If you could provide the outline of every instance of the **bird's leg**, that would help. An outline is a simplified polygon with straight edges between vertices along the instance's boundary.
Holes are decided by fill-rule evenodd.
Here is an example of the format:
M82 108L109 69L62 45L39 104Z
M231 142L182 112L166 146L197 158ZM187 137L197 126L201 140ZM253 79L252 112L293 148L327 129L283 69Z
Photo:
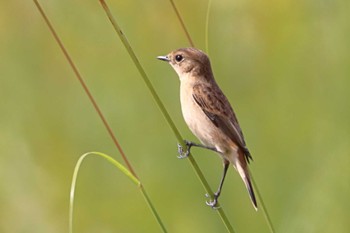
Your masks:
M217 208L217 205L216 207L218 200L218 199L220 195L221 191L226 175L230 162L228 160L224 160L224 168L223 173L218 190L214 194L214 199L206 202L207 205L212 207L213 208Z
M180 145L182 144L178 144L178 151L179 155L178 158L184 158L188 157L188 156L190 152L191 147L193 146L207 149L212 150L216 152L218 152L216 148L214 147L210 147L200 144L195 143L190 141L184 140L185 143L187 148L186 147L186 151L184 151L182 146Z

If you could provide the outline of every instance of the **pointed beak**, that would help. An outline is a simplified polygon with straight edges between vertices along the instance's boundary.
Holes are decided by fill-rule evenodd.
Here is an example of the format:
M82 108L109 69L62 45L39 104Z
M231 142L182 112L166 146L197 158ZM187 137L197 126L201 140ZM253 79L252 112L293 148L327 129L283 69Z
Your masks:
M168 56L158 56L157 59L164 61L170 62L170 58L169 60Z

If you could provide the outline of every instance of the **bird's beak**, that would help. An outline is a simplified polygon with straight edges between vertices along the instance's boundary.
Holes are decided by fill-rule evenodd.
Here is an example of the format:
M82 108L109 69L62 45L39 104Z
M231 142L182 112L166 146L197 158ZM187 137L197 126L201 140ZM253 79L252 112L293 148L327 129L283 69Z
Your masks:
M170 62L170 58L169 60L168 56L158 56L157 59L164 61Z

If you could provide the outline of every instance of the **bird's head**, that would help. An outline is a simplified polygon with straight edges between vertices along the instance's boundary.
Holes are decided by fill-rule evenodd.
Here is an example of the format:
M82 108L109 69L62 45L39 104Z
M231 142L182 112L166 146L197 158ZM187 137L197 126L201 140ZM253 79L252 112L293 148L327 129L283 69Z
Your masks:
M200 50L193 48L181 48L171 52L165 56L158 56L157 58L160 60L167 61L171 65L178 75L180 79L190 76L195 76L199 77L204 78L212 77L212 73L211 68L210 61L208 57L205 53Z

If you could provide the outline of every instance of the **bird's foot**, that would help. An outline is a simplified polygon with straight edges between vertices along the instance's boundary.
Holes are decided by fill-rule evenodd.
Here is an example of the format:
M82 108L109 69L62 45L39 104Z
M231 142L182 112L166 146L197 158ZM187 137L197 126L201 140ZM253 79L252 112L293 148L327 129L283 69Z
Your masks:
M206 204L214 209L215 209L215 210L220 208L220 206L218 206L218 199L219 195L216 193L214 193L214 198L210 200L206 201ZM207 196L205 197L210 198L210 195L208 194L205 195Z
M178 145L178 152L179 156L178 154L177 158L182 159L187 158L189 156L191 145L192 147L192 143L186 140L184 140L184 143L186 144L186 148L185 152L181 144L179 142Z

